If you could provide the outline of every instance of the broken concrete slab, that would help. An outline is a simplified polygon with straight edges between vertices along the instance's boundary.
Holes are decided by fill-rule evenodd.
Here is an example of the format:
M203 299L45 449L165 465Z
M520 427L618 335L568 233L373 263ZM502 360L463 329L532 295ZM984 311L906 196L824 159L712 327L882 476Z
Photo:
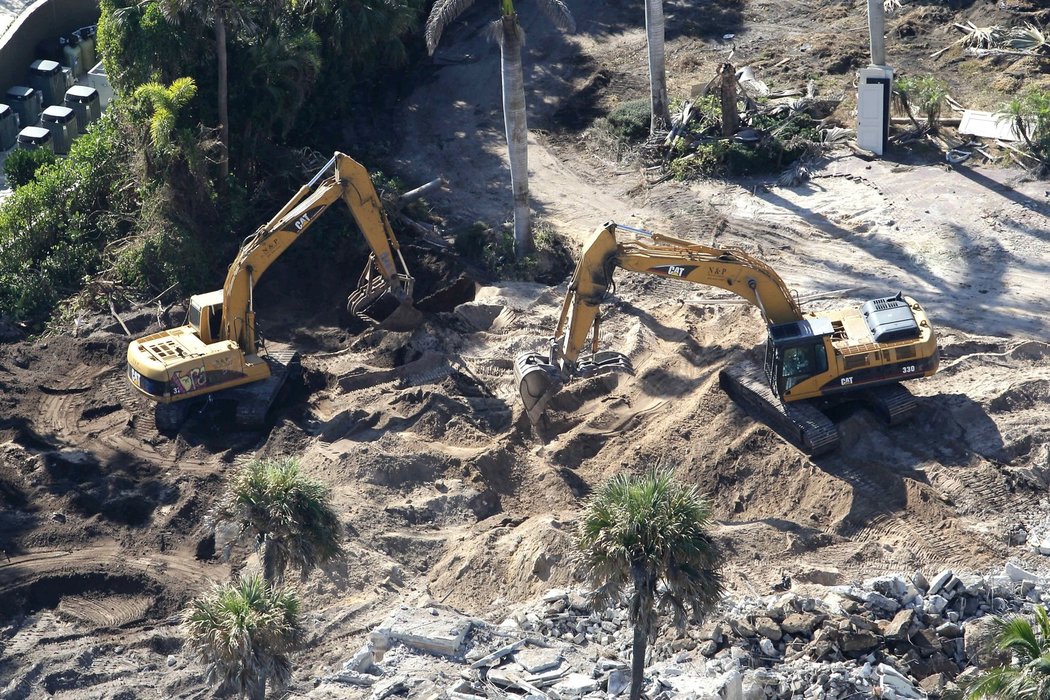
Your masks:
M526 648L515 652L514 659L528 674L536 674L556 668L561 664L563 658L561 652L555 649L541 648Z
M377 657L397 643L430 653L448 656L457 656L461 653L464 641L473 623L472 618L446 609L432 607L419 609L403 607L394 612L369 634Z

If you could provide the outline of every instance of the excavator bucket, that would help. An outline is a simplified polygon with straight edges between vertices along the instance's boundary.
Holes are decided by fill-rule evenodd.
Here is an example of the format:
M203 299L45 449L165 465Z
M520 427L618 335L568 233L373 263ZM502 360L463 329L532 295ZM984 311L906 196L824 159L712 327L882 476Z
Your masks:
M378 328L398 332L406 332L411 331L418 327L422 321L423 314L410 303L406 302L401 304L389 315L378 324Z
M525 412L533 424L537 423L542 415L550 399L560 387L562 382L557 368L548 362L548 357L534 352L517 356L514 366L514 375Z

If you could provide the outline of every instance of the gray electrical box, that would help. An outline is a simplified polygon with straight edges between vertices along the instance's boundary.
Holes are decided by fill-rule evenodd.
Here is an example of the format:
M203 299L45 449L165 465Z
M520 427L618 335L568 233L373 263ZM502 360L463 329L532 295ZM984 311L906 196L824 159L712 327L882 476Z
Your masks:
M35 88L41 92L43 106L61 104L66 89L65 80L61 66L58 62L49 60L36 60L30 66L28 76L28 86Z
M98 119L101 115L101 107L99 93L95 88L84 85L77 85L68 89L65 94L64 104L76 112L79 129L82 133L86 131L88 124Z
M58 154L67 154L73 141L78 134L76 114L72 108L61 106L49 106L41 115L41 126L51 131L53 139L53 150Z
M52 132L45 128L32 126L23 128L19 133L17 139L18 147L27 150L34 150L42 148L49 150L53 150L52 139Z
M37 124L42 108L40 92L31 87L21 86L15 86L7 89L5 102L10 106L19 117L21 127L33 126Z

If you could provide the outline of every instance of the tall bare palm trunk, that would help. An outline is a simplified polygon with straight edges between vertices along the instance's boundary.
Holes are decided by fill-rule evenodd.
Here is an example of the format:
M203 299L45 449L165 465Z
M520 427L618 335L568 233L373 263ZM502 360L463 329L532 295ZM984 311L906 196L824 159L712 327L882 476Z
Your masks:
M217 78L218 112L220 127L221 152L220 157L220 190L224 190L229 170L229 129L228 106L228 79L225 22L221 11L217 11L215 15L214 26L216 41L218 74Z
M662 0L645 0L645 15L651 94L651 116L650 135L654 135L659 131L666 131L670 124L670 118L667 94L665 63L665 26Z
M637 620L633 632L630 700L640 700L644 678L647 643L654 623L653 616L653 606L655 598L656 579L653 573L647 570L644 564L636 563L631 566L631 576L636 594L633 604L637 605Z
M527 121L521 52L522 36L516 13L502 16L501 46L502 84L503 104L513 200L515 254L519 258L532 252L534 245L529 222L528 184Z

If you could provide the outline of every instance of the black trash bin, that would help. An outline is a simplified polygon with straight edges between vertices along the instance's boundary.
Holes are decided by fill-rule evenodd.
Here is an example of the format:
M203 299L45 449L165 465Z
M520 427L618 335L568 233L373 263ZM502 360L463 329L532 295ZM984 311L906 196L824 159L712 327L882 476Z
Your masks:
M23 128L19 133L17 138L18 148L26 150L34 150L42 148L53 151L53 139L51 130L41 127L32 126Z
M78 134L77 121L76 115L73 109L63 106L50 106L43 111L41 118L41 126L52 132L53 150L58 154L67 154L73 141Z
M28 85L40 91L44 107L62 103L66 87L61 65L55 61L47 60L36 60L30 66L28 76Z
M19 116L21 127L34 126L38 123L42 108L40 92L31 87L23 86L15 86L8 89L6 93L6 102L15 112Z
M64 103L76 112L79 129L82 133L86 131L88 124L98 119L101 115L101 106L99 93L95 88L84 85L76 85L66 91Z

